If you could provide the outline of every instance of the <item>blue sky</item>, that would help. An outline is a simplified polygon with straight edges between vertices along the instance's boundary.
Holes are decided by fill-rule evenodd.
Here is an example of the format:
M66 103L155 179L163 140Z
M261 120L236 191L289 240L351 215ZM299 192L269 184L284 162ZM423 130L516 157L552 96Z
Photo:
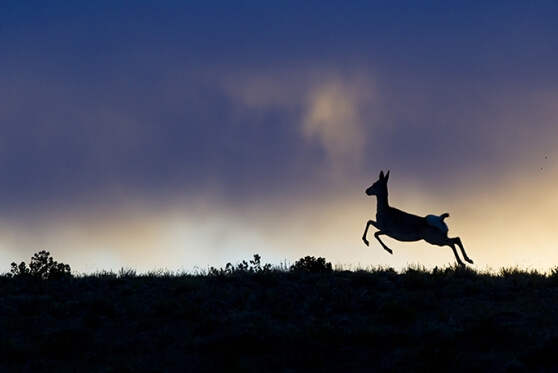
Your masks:
M129 267L144 271L157 268L174 270L223 265L260 254L265 262L294 261L305 255L323 256L338 264L404 266L412 262L430 266L454 263L450 249L390 241L393 257L373 242L368 249L360 239L366 221L375 215L375 201L363 193L382 170L391 169L390 202L395 207L421 215L449 212L450 235L459 235L478 268L514 265L547 269L558 262L555 234L558 220L557 168L558 112L558 6L551 2L340 2L236 2L139 2L127 1L65 2L13 1L0 6L0 200L0 270L8 271L11 261L28 260L33 253L45 249L80 272Z

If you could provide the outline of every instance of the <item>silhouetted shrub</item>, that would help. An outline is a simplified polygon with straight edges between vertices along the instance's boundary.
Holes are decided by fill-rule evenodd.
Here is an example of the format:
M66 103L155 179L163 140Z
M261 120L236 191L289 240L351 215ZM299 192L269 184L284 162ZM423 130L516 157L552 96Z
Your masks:
M299 260L295 262L295 264L290 267L290 270L294 272L324 273L332 272L332 266L330 262L326 262L325 258L320 257L316 259L315 257L306 256L306 257Z
M249 261L249 263L244 260L236 265L236 267L231 264L230 262L226 264L225 268L218 269L214 267L210 267L208 275L221 276L231 275L237 273L259 273L270 272L272 269L272 265L268 263L262 266L261 261L261 256L255 253L254 259Z
M15 277L29 277L43 279L60 279L68 277L72 277L70 265L54 261L49 252L43 250L33 255L28 268L25 262L21 262L18 266L15 262L11 263L11 274Z

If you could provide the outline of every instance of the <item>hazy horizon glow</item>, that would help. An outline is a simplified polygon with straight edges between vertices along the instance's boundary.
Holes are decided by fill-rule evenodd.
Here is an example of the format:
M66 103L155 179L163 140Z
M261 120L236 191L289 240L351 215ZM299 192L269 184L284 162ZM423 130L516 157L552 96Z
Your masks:
M372 237L369 248L360 240L367 220L375 216L375 199L363 194L383 170L391 170L390 201L393 206L420 215L449 212L450 235L460 236L477 269L516 266L546 270L558 265L556 230L558 222L558 78L557 5L474 1L463 4L348 4L338 1L275 4L192 2L100 2L69 5L30 1L6 5L0 15L0 119L0 224L0 272L8 272L10 262L29 261L32 254L44 249L79 273L130 267L142 272L163 268L174 271L237 263L259 253L265 263L292 262L306 255L321 256L335 264L402 268L415 263L429 267L455 263L451 249L385 239L395 255L387 254Z

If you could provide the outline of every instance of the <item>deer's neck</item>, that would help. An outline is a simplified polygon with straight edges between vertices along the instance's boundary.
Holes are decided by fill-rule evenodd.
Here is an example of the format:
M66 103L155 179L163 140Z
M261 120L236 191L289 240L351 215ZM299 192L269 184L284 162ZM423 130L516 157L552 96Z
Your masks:
M377 212L381 212L381 211L389 209L388 196L387 191L386 193L378 194L377 197Z

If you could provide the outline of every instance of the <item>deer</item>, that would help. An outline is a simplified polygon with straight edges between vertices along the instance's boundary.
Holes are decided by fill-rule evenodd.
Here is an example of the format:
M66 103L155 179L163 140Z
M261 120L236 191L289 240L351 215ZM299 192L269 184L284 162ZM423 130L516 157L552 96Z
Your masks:
M373 235L385 250L393 255L393 251L388 247L384 243L380 238L381 235L385 235L399 241L406 242L411 242L423 240L432 245L445 246L451 247L457 261L460 266L466 266L457 254L456 245L460 248L464 260L471 264L475 263L468 257L461 241L460 237L448 238L448 232L449 230L444 220L450 214L446 213L439 216L435 215L429 215L422 217L405 212L390 206L388 202L388 189L387 185L389 178L390 170L386 174L381 170L378 180L365 191L366 195L371 196L376 196L377 200L377 204L376 221L370 220L367 222L362 239L368 247L370 242L367 239L368 230L372 224L378 231Z

